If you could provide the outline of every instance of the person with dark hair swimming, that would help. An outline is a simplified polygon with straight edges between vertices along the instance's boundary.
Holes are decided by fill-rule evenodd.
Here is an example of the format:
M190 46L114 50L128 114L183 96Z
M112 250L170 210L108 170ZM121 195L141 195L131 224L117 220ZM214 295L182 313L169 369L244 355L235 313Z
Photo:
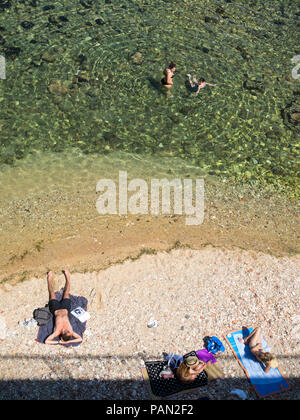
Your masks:
M163 72L164 76L161 80L162 85L168 89L172 88L173 82L172 78L174 77L174 72L175 74L176 67L173 61L172 61L167 68L165 68Z
M206 85L211 86L215 86L217 85L206 82L204 78L200 78L198 82L195 77L191 78L193 77L189 74L187 74L188 79L189 77L189 82L192 89L192 92L198 94L200 90L204 88Z

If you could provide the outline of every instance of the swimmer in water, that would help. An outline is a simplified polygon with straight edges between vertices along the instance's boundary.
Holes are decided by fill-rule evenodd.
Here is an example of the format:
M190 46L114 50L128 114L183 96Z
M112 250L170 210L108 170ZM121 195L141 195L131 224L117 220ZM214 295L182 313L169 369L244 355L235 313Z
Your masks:
M209 86L215 86L217 85L206 82L204 78L200 78L198 82L195 77L191 78L193 77L189 74L187 74L187 76L189 79L190 85L192 89L193 93L194 93L198 94L201 89L208 85Z
M168 67L164 69L163 74L164 74L164 78L161 79L161 81L162 85L168 89L172 88L173 82L172 78L174 77L174 72L175 74L176 67L173 61L172 61Z

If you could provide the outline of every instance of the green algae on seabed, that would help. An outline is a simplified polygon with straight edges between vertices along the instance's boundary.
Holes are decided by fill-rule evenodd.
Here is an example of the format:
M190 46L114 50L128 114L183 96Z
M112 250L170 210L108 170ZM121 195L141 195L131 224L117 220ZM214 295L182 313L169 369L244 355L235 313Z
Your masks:
M0 80L0 163L8 165L34 151L47 150L59 152L74 146L87 153L105 154L117 150L133 153L180 157L212 174L225 176L238 181L272 184L276 189L297 195L299 181L299 122L300 106L296 106L300 92L299 81L292 78L292 58L300 52L300 46L294 42L300 39L299 8L296 2L289 0L282 1L260 0L230 2L202 0L127 0L123 1L93 0L43 2L34 0L0 0L0 54L6 58L6 80ZM159 85L163 68L171 60L175 61L177 69L171 96L163 95ZM186 73L192 73L218 85L206 88L197 96L191 95L186 84Z

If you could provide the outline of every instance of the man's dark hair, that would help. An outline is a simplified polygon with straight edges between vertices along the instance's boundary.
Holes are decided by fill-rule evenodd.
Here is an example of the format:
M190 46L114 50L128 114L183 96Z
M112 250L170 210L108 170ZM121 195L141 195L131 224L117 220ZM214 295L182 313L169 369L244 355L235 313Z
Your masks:
M72 335L70 334L62 334L61 337L63 340L64 341L66 342L71 340L72 339Z

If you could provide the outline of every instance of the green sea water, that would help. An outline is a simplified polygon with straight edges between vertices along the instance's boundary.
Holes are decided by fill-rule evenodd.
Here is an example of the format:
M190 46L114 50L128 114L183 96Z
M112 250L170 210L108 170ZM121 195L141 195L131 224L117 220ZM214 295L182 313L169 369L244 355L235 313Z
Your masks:
M225 177L237 182L255 182L272 185L279 190L296 196L299 183L300 93L300 79L292 77L293 57L300 53L300 2L295 0L229 0L225 1L201 0L63 0L59 1L29 0L0 0L0 55L5 56L6 78L0 81L0 167L5 171L29 154L54 153L63 157L68 150L77 149L83 164L101 156L113 161L118 154L157 159L169 167L171 158L183 165L191 165L210 175ZM172 59L176 65L175 83L168 95L161 86L162 71ZM187 81L187 72L217 85L206 88L196 96L191 93ZM41 165L48 160L40 158Z

